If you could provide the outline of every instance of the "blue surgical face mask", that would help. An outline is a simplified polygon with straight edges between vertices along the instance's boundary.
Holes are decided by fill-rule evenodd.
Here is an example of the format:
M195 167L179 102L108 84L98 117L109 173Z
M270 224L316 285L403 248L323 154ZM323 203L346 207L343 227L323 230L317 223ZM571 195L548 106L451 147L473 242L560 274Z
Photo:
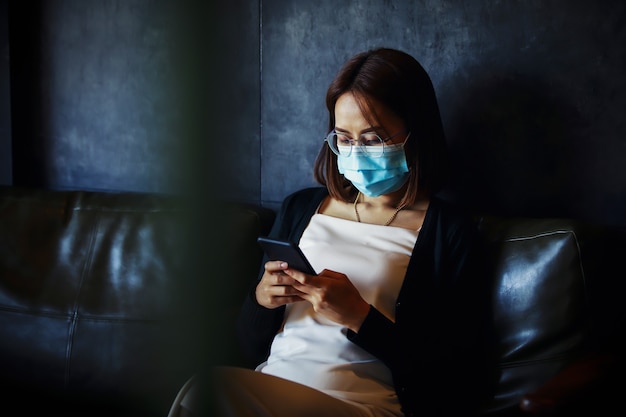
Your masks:
M360 192L368 196L375 197L396 191L404 185L408 178L409 172L403 147L403 143L399 144L386 145L384 149L384 154L379 157L372 157L361 150L358 146L354 146L349 156L338 156L337 159L339 172L345 176Z

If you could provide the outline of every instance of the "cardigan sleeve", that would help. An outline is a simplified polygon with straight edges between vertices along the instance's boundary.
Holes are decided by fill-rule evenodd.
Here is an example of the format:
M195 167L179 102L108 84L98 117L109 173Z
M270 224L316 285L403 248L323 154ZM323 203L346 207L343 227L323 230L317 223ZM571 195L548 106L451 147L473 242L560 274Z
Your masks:
M434 202L430 215L426 220L414 249L402 289L397 300L395 312L396 317L395 324L372 306L358 333L348 332L349 339L375 355L391 368L403 368L410 359L403 357L405 353L413 358L414 353L431 346L434 351L441 351L439 347L424 342L424 340L441 342L446 338L454 337L455 331L466 325L483 325L475 313L484 309L479 295L487 295L487 288L480 283L485 279L478 270L478 242L474 223L467 218L452 216ZM415 346L407 350L405 346Z
M273 309L266 308L257 303L255 296L254 290L251 290L245 299L241 308L237 324L237 335L241 351L249 367L255 367L262 362L267 359L272 341L282 323L285 310L284 306Z
M489 384L488 354L489 350L488 326L489 292L485 271L481 267L481 243L473 222L469 217L459 216L435 201L431 212L422 229L423 234L416 244L396 307L396 318L394 323L372 307L358 333L348 332L348 338L383 361L392 372L395 387L407 416L414 410L422 410L425 415L462 415L466 410L459 407L470 408L480 402ZM461 402L450 403L446 398L464 398Z

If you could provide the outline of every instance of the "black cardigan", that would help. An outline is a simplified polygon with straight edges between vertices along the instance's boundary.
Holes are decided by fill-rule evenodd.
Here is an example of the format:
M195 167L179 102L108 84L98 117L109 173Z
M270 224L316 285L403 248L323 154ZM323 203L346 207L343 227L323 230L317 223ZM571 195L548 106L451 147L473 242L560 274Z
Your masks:
M488 337L489 291L487 275L482 267L482 245L473 219L444 200L432 198L410 260L405 278L396 302L396 321L392 322L373 307L357 333L348 330L347 338L377 357L388 366L392 373L396 391L406 416L456 416L471 415L471 410L477 406L487 389L490 374ZM253 366L267 359L272 341L283 322L285 308L267 309L257 303L254 294L255 283L243 305L238 324L238 335L243 352ZM285 198L269 235L298 242L309 221L321 202L328 194L326 188L316 187L298 191ZM258 279L263 275L262 265Z

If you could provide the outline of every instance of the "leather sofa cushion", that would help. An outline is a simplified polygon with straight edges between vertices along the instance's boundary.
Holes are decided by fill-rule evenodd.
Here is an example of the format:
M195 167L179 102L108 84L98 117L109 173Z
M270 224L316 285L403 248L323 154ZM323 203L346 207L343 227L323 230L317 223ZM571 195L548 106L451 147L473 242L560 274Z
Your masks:
M113 415L162 416L166 414L181 385L204 365L215 363L236 363L238 358L234 344L234 318L249 285L256 280L262 254L256 242L257 235L267 233L274 219L273 211L254 205L218 203L199 198L194 201L156 194L42 190L0 186L0 388L4 396L22 407L21 412L42 412L46 415L105 415Z
M3 391L27 396L22 403L34 405L42 398L75 404L82 402L101 407L134 407L160 414L165 413L178 388L195 369L196 364L188 348L194 343L184 316L184 296L180 287L188 275L184 251L184 217L173 199L162 196L120 193L64 192L8 188L0 194L0 364ZM49 402L47 410L55 407Z
M494 398L488 409L494 411L515 406L523 394L533 390L561 369L582 350L589 331L590 315L586 295L586 277L581 254L581 231L573 221L559 219L525 219L484 217L479 224L487 240L493 271L494 282L492 298L493 302L494 330L496 336L499 380Z

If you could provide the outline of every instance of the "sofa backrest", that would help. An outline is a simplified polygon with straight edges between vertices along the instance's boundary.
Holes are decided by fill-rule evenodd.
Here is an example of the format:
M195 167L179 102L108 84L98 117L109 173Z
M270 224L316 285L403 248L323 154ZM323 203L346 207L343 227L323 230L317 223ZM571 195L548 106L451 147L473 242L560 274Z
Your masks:
M216 315L215 303L224 299L231 283L243 280L238 274L249 274L251 282L256 276L260 257L236 264L221 256L229 249L244 254L251 249L239 240L238 226L247 230L249 243L261 232L261 222L270 223L273 219L260 218L254 207L208 205L220 213L209 213L176 197L150 194L42 190L0 186L0 389L5 397L24 404L43 403L45 411L54 414L54 402L61 406L72 404L78 409L84 406L137 409L136 415L165 415L179 388L207 358L221 356L226 336L219 333L216 325L225 315L213 321L208 314ZM230 262L230 275L219 274L210 267Z
M571 360L590 348L590 340L597 336L594 329L595 315L590 284L602 277L601 270L606 269L598 250L605 235L601 228L566 219L501 218L492 216L480 218L479 226L487 242L494 280L492 290L494 328L497 344L496 349L498 372L498 382L493 400L485 409L486 414L509 408L515 408L525 393L533 391L567 365Z

